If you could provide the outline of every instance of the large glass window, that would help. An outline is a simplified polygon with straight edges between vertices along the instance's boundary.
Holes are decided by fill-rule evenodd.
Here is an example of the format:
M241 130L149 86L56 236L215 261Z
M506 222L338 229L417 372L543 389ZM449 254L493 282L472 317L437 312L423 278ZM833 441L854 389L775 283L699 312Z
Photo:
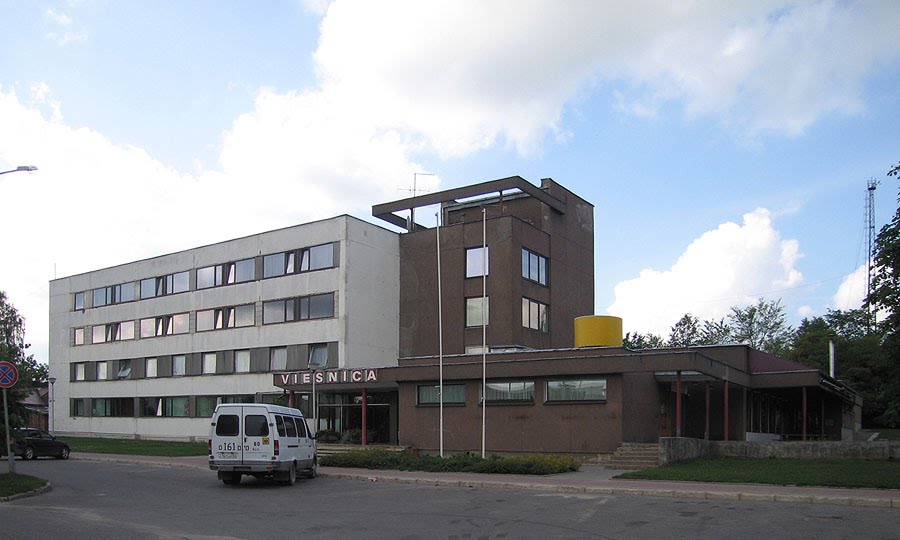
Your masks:
M466 384L443 384L443 404L465 404L466 388ZM441 401L441 389L440 385L420 385L418 388L418 405L438 405Z
M153 397L140 399L140 415L146 417L190 417L190 398L187 396L177 396L175 397Z
M117 374L117 379L127 379L131 378L132 368L132 360L119 360L119 370Z
M549 307L545 304L526 298L522 298L522 326L528 328L546 333L549 332Z
M92 327L92 343L102 343L106 341L106 329L105 325L96 325Z
M74 328L74 345L84 345L84 328Z
M97 367L97 380L108 380L108 362L104 361L100 361L102 362L97 362L96 369Z
M250 350L236 350L235 353L235 373L249 373L250 369Z
M294 273L294 262L295 254L293 251L285 252L268 255L263 258L263 277L266 278L280 276Z
M534 383L530 381L519 381L513 382L487 383L485 396L487 402L518 402L533 401Z
M213 396L199 396L195 398L196 412L196 417L212 417L217 402L217 398Z
M253 326L255 323L255 306L252 304L237 306L234 309L234 326L237 327Z
M92 398L92 409L91 414L95 417L134 417L134 398Z
M485 246L484 247L470 248L466 250L466 278L477 277L489 275L489 247Z
M216 353L204 353L202 357L202 374L215 374L217 365L217 357Z
M471 327L485 325L489 324L489 298L475 297L473 298L466 298L466 326Z
M319 368L326 367L328 362L328 349L327 344L311 344L309 347L308 363L309 367L315 367Z
M210 266L208 267L199 268L195 271L197 276L196 285L197 289L209 288L221 284L221 278L217 278L217 266Z
M334 252L332 243L329 243L304 249L301 252L301 265L300 269L302 272L334 267Z
M557 401L605 401L607 393L607 381L603 378L596 378L594 379L566 380L548 381L546 387L546 401L550 402Z
M270 371L282 371L286 370L287 358L287 351L286 347L279 347L270 349Z
M75 363L74 366L74 377L76 381L85 381L85 363Z
M245 259L234 263L233 274L233 280L230 280L229 283L239 283L255 280L255 259Z
M184 376L186 372L186 359L185 355L176 355L172 357L172 376Z
M133 301L135 298L135 286L134 282L121 284L107 287L92 289L92 303L93 307L99 307L107 305Z
M189 272L185 271L179 273L169 274L162 276L151 278L141 280L140 284L141 298L149 298L189 291Z
M153 357L154 358L145 358L145 378L153 378L157 377L158 369L158 363L157 358Z
M84 303L85 296L84 292L78 292L74 294L73 309L76 310L85 310Z
M146 338L158 336L189 333L189 316L186 312L182 314L166 315L160 317L140 319L140 333L142 338Z
M543 285L547 285L547 258L523 247L522 252L522 276L525 278Z
M126 321L124 322L118 323L118 333L117 340L129 340L134 339L135 335L135 325L134 321Z
M189 332L189 313L184 313L182 314L178 314L172 315L170 320L171 324L172 334L184 334Z
M285 322L285 300L277 300L275 301L264 302L263 307L263 324L281 323Z

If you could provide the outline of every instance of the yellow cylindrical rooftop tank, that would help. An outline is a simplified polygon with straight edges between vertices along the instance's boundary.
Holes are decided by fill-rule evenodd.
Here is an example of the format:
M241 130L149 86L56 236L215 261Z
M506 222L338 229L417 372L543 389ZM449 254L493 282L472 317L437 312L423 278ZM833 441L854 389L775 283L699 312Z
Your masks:
M623 343L623 336L622 331L623 327L622 318L611 316L585 316L574 319L575 347L612 346L622 347Z

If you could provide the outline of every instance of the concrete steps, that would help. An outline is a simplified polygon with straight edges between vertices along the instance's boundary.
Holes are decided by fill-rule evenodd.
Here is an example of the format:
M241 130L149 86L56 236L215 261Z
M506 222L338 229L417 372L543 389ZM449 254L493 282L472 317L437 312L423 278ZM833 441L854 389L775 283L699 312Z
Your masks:
M638 470L657 467L659 463L659 447L658 443L622 443L616 450L610 460L602 464L606 467L612 469L633 470Z

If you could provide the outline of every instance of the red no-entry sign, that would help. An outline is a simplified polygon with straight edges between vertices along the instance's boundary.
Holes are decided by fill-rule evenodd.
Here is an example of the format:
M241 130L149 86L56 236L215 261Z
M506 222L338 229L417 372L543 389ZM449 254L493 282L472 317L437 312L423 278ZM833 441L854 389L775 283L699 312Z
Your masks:
M5 361L0 361L0 388L9 388L15 385L18 380L18 372L16 367L12 363Z

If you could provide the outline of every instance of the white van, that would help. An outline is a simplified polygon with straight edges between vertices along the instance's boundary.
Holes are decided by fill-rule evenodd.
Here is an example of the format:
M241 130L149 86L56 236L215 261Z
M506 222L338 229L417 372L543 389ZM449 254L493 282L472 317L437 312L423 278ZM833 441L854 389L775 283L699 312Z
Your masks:
M298 409L269 404L219 404L213 414L208 445L210 469L217 471L218 478L226 484L240 484L242 474L259 478L272 476L279 484L294 485L299 470L312 479L318 474L315 436L309 432L305 419Z

